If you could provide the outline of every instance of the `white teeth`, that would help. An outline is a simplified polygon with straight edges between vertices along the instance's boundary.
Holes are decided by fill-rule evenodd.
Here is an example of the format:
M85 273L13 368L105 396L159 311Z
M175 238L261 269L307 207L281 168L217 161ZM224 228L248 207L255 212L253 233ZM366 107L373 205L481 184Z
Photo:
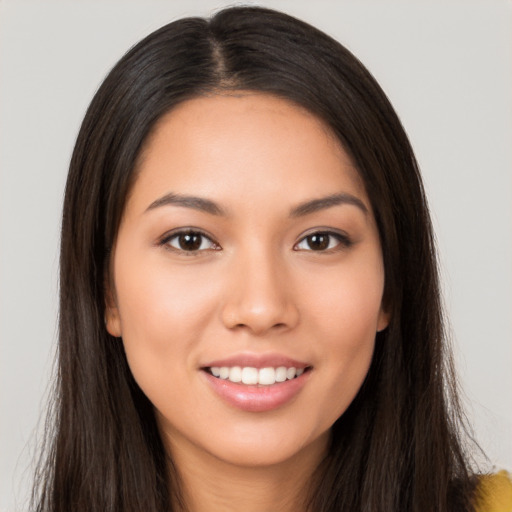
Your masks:
M249 385L254 385L258 383L258 371L256 368L250 367L244 367L242 370L242 383Z
M274 368L270 367L266 368L264 368L260 369L259 374L259 384L262 385L271 385L275 383L275 372Z
M221 379L228 380L234 383L242 383L248 385L260 385L267 386L293 379L303 374L305 369L292 367L287 368L283 366L275 368L271 367L267 367L259 369L252 367L242 367L236 366L234 367L210 367L210 371L212 375Z
M296 368L292 367L291 367L287 369L286 374L286 378L289 380L293 379L296 375Z
M276 370L276 382L282 382L286 381L287 373L287 368L285 367L278 367Z
M237 383L242 381L242 371L241 367L232 367L229 371L229 375L228 379L232 382Z

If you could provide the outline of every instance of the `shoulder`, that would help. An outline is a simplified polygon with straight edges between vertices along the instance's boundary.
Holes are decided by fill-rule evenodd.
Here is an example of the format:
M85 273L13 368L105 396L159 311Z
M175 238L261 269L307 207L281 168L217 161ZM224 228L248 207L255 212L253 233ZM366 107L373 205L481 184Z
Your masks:
M484 475L479 478L479 483L477 488L476 503L476 512L512 512L512 476L506 471L502 471L491 475Z

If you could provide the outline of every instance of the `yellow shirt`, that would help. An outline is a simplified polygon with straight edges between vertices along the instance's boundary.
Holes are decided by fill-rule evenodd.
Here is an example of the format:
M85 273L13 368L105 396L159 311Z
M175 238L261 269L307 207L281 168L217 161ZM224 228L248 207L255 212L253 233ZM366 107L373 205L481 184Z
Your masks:
M476 512L512 512L512 479L510 474L505 471L501 471L493 475L488 475L481 477L477 493Z

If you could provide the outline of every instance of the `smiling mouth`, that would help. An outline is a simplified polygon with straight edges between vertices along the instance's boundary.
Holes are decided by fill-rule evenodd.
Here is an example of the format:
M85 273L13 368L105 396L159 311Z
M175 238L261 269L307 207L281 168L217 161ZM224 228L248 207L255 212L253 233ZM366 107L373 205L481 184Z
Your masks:
M203 368L206 372L221 380L228 380L233 383L237 383L246 385L261 386L269 386L298 378L304 373L310 371L311 367L299 368L282 366L276 367L267 367L263 368L232 366L234 367L221 366L223 367L209 367Z

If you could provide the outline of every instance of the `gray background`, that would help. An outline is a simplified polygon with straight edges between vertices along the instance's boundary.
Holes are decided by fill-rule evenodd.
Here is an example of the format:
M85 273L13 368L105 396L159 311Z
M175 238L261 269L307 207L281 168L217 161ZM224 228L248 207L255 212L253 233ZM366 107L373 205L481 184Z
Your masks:
M512 99L512 4L508 1L314 1L275 1L261 3L299 16L331 34L352 50L375 75L395 106L412 141L424 174L439 242L446 305L450 316L454 346L469 417L478 438L494 466L512 468ZM37 450L55 348L59 226L63 187L72 146L88 102L108 70L129 47L152 30L177 17L193 14L206 15L226 2L207 1L68 1L62 2L13 0L0 2L0 464L0 511L26 510L25 500L30 486L33 456Z

